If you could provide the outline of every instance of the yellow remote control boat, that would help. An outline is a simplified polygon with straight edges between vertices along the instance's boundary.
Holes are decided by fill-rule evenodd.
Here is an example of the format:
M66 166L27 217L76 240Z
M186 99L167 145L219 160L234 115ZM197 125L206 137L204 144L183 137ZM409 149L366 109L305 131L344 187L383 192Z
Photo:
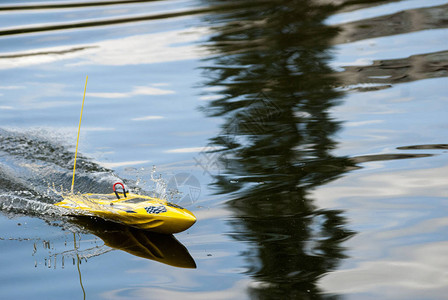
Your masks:
M74 211L76 215L86 215L95 216L138 228L166 234L171 234L180 232L185 230L192 226L196 221L196 217L188 210L170 202L153 197L126 192L123 184L118 182L113 185L114 193L108 194L95 194L91 193L83 194L69 194L64 197L63 201L54 204ZM122 191L120 193L116 188L117 184L121 186Z
M164 200L148 196L133 194L126 191L125 187L122 183L118 182L113 185L113 189L114 193L108 194L96 194L92 193L82 194L75 194L73 191L76 166L76 161L81 123L87 83L87 76L80 116L74 163L71 191L72 192L63 196L63 200L54 205L65 208L73 211L73 215L84 215L100 217L102 218L138 228L166 234L171 234L180 232L185 230L192 226L196 221L196 217L188 210L177 205ZM117 185L121 186L121 193L116 188Z

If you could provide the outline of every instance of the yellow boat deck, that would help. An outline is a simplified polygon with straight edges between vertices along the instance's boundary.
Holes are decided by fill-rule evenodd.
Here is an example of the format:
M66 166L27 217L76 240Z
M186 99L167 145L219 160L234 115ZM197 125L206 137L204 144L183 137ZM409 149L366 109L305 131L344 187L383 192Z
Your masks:
M138 228L166 234L178 233L187 229L193 225L196 221L196 217L188 210L177 205L164 200L148 196L129 193L119 193L123 196L118 199L118 193L104 194L89 194L70 194L64 197L63 201L56 203L55 205L71 210L69 214L78 215L88 215L100 217L104 219L113 221Z

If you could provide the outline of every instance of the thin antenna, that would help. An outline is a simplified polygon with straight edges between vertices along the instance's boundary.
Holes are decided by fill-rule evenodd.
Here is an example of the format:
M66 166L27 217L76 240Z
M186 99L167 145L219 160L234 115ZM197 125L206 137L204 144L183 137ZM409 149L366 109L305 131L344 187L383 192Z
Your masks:
M73 194L74 188L74 181L75 177L76 163L78 147L80 131L81 126L82 116L84 104L86 90L87 84L88 76L86 76L86 81L84 91L83 99L82 104L80 117L78 131L76 147L75 154L73 172L71 189L71 193Z

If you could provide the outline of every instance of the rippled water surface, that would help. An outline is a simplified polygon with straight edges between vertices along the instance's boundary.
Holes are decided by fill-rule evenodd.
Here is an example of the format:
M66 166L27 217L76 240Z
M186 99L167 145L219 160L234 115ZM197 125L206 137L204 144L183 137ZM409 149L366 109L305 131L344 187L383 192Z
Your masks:
M448 291L448 187L448 141L446 137L448 102L448 1L437 0L377 1L281 1L221 1L217 0L129 1L2 1L0 5L0 265L0 299L444 299ZM70 189L77 130L85 80L89 76L81 131L75 187L76 192L110 193L113 182L122 180L133 190L170 199L192 211L199 220L193 227L174 236L155 234L100 219L68 217L53 205L61 199L60 192Z

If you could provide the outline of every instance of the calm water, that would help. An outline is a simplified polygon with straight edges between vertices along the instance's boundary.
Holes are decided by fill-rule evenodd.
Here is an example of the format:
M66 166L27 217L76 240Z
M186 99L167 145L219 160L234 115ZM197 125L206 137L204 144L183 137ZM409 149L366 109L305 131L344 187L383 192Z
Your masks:
M445 299L448 292L448 177L448 93L448 0L373 1L220 1L216 0L130 1L4 1L0 3L0 278L0 299L435 299ZM61 198L54 190L69 189L80 109L86 74L89 78L83 118L75 190L82 192L110 192L112 183L123 179L131 189L167 197L193 211L199 220L192 228L174 236L157 235L97 219L77 219L63 215L51 205Z

